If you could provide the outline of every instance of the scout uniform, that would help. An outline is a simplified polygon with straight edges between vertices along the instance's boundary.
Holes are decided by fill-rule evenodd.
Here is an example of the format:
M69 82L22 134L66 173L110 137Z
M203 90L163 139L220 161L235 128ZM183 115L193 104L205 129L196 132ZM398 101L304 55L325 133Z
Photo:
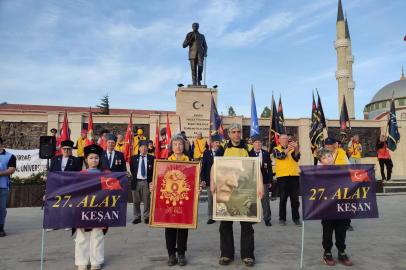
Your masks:
M138 135L134 137L134 155L137 155L139 151L139 145L138 145L140 140L146 140L147 138L141 134L144 132L140 129L138 129L137 133Z

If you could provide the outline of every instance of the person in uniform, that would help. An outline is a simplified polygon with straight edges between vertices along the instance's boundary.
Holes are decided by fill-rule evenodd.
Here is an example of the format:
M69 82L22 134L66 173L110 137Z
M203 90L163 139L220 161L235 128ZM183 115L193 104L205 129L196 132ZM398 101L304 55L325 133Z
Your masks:
M345 151L339 148L338 147L338 143L334 137L327 137L324 142L325 144L325 148L329 150L334 159L334 164L337 165L347 165L351 164L350 161L349 161ZM321 164L320 161L318 162L319 166Z
M185 256L185 253L187 249L188 231L190 230L186 229L165 228L165 235L166 245L168 252L168 257L167 266L173 266L177 264L180 266L185 266L187 263ZM168 150L173 153L168 159L174 161L192 161L184 153L187 149L187 145L185 139L179 134L175 134L177 135L172 136L169 145ZM156 187L153 183L150 183L150 192L153 192ZM201 195L201 188L196 187L196 195L199 196ZM179 255L176 258L176 252Z
M263 138L261 134L256 134L251 137L253 144L253 149L249 153L249 157L260 157L260 164L261 172L263 180L264 192L265 196L261 200L262 207L263 211L263 217L266 226L272 226L271 221L271 211L269 201L269 190L272 186L273 182L272 167L272 163L270 157L270 153L267 151L262 149Z
M5 221L7 213L6 207L10 188L11 184L11 175L15 173L16 167L16 157L12 154L6 151L3 147L3 140L0 136L0 237L6 236L6 232L4 230Z
M134 137L134 155L137 155L139 150L139 144L138 146L139 141L143 140L147 140L148 139L144 136L143 135L143 131L142 129L138 129L137 132L137 136Z
M362 146L360 142L359 141L359 135L355 134L353 138L348 144L348 151L350 155L350 159L351 164L361 164L361 160Z
M103 151L101 158L101 161L104 167L105 168L110 171L115 172L126 172L126 164L124 156L125 155L121 152L115 151L114 149L117 141L117 137L113 134L108 134L106 137L106 147L107 149Z
M279 218L279 226L286 226L286 206L288 197L290 197L292 212L292 218L295 225L301 228L302 224L300 220L299 208L300 204L299 199L299 175L297 171L298 163L300 156L299 148L297 142L288 143L288 138L286 134L281 134L279 138L280 143L273 151L273 156L275 160L275 169L277 181L280 193Z
M104 262L104 235L107 231L107 228L101 227L103 228L97 228L75 229L76 234L75 243L75 265L78 266L78 270L86 270L89 263L91 264L91 270L101 269L102 265ZM100 158L103 152L103 148L95 144L84 147L84 149L86 168L82 173L87 173L110 172L105 169L100 161Z
M210 191L210 176L211 168L213 164L214 160L214 156L216 156L216 152L218 148L220 143L220 139L219 135L212 135L211 138L211 143L210 141L211 149L209 150L204 152L202 162L200 180L201 178L201 185L206 188L208 197L208 209L207 213L209 218L207 222L207 224L212 224L216 221L214 220L213 219L213 196Z
M61 155L62 153L60 149L61 147L61 138L56 137L57 135L57 129L53 128L49 131L51 132L51 136L54 136L56 139L56 149L55 156L57 155Z
M149 140L148 143L148 154L154 156L155 156L155 149L154 142L151 140Z
M195 161L199 161L202 159L204 151L208 148L207 140L202 137L202 132L198 132L197 134L197 138L192 142L192 147L191 149L193 153L193 158Z
M61 141L61 145L62 155L58 155L53 157L51 160L49 171L81 171L82 169L82 164L79 158L73 156L72 153L74 142L69 140Z
M377 145L376 143L378 154L378 159L383 183L394 183L394 182L391 178L391 176L393 165L390 154L387 148L387 137L384 135L380 135L380 136L377 140ZM386 178L384 170L384 166L386 166L387 172L387 178Z
M140 203L143 202L144 207L143 216L146 224L150 223L149 222L150 200L149 183L151 183L154 170L153 169L155 157L147 154L148 150L148 141L142 139L139 143L139 154L132 156L130 162L130 169L133 179L131 182L131 187L133 199L133 208L134 220L131 224L137 224L141 222L141 214Z
M77 149L77 156L80 160L82 165L84 162L84 147L86 146L87 132L88 134L87 130L83 129L81 135L82 136L78 138L77 142L76 147L73 148L76 149Z
M104 149L102 150L106 150L107 149L106 142L106 138L105 140L106 135L110 132L108 130L104 129L101 132L101 136L98 140L98 145Z
M241 126L237 123L229 124L228 130L228 134L230 138L229 142L219 146L215 156L245 157L249 157L249 151L247 146L242 138L241 140L242 130ZM220 232L220 241L221 257L219 263L221 265L228 265L234 258L235 253L233 231L233 221L221 221L219 230ZM254 231L252 222L245 222L241 221L241 230L240 247L241 257L245 265L249 267L254 266L255 262L254 249ZM214 170L212 166L210 188L212 194L216 193L216 186L214 182ZM260 185L258 191L258 196L262 198L263 194L263 185Z
M125 145L128 143L124 141L124 139L123 135L119 134L118 136L117 134L117 142L114 150L120 152L124 153L123 152L125 148Z

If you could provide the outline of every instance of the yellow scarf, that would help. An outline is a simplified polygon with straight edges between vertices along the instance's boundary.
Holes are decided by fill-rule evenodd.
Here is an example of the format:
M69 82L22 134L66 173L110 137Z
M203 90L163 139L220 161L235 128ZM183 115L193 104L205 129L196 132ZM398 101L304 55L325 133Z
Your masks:
M181 161L189 161L189 159L186 155L182 154ZM168 159L169 160L177 160L175 156L174 155L173 153Z

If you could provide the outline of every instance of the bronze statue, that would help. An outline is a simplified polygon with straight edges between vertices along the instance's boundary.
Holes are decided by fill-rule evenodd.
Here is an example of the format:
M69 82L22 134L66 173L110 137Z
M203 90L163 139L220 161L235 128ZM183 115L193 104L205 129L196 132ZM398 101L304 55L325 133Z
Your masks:
M183 48L189 47L189 58L191 66L192 76L193 85L201 85L204 57L207 57L207 46L204 35L203 35L198 32L199 24L197 23L193 23L192 27L194 32L189 32L186 37L185 41L183 43ZM198 77L197 75L196 70L198 65Z

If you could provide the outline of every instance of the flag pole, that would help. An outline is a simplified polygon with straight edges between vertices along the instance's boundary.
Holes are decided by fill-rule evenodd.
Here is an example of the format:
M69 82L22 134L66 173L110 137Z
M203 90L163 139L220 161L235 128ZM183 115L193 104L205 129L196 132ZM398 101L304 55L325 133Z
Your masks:
M43 227L42 236L42 245L41 260L41 270L43 269L43 265L44 251L44 234L45 230Z
M272 122L273 114L272 116L273 109L274 99L273 95L274 91L272 91L272 101L271 105L270 120L269 131L268 146L268 151L270 151L271 146L270 141L271 143L271 134Z
M287 134L285 120L283 112L283 105L282 107L282 114L284 127L284 131L287 136ZM280 95L281 105L282 103L281 96L281 92L280 94Z
M300 268L303 268L303 258L304 242L304 226L305 222L303 219L302 228L302 239L301 254L301 259Z

